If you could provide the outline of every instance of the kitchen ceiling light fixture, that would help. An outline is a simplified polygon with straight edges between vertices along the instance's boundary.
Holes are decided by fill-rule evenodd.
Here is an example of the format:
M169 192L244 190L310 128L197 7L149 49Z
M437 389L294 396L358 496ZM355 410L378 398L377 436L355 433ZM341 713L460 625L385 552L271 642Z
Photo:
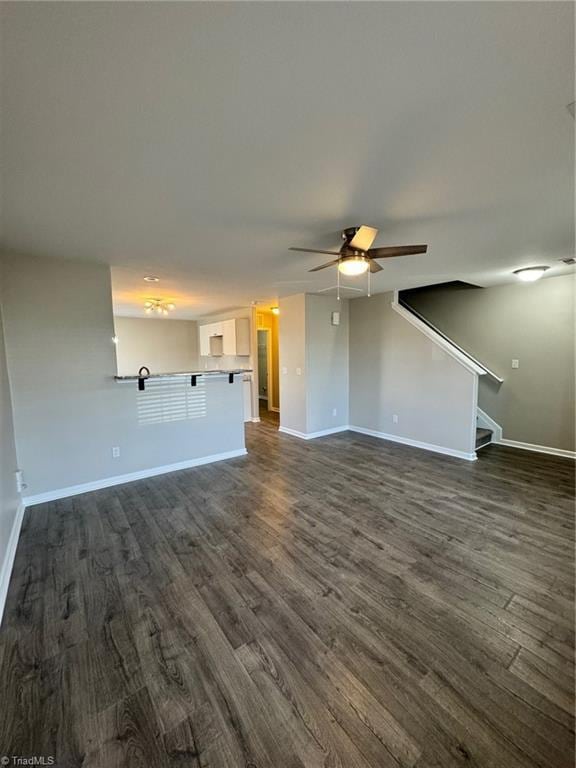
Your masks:
M279 315L280 311L278 306L273 306L275 307L271 307L271 312L275 315Z
M144 308L146 313L149 314L153 312L157 314L164 315L168 315L169 312L175 310L175 305L170 302L166 302L160 299L147 299L144 303Z
M369 263L368 259L362 256L354 256L350 257L344 257L338 265L338 270L343 274L349 276L357 276L365 273L369 267Z
M150 282L154 283L159 282L159 278L157 276L151 275L147 275L143 278L145 282Z
M541 278L544 274L549 268L548 266L537 266L533 267L523 268L514 271L514 273L518 278L520 280L524 282L533 282Z

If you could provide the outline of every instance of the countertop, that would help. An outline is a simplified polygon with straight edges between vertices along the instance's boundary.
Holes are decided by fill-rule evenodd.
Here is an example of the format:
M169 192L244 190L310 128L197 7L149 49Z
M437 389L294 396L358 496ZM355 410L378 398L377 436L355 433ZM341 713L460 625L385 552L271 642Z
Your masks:
M139 375L138 373L129 375L117 375L113 378L118 382L125 381L137 381L142 378L145 379L172 378L198 376L227 376L231 374L237 375L251 373L253 369L247 369L206 369L178 372L154 373Z

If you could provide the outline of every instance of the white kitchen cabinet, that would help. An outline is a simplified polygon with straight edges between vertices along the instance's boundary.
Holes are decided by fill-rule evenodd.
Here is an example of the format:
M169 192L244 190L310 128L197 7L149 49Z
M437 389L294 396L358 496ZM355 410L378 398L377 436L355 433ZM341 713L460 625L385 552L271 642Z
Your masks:
M233 318L223 321L199 326L200 356L250 356L250 321L246 318Z
M200 356L210 356L210 344L209 325L203 325L199 327Z
M237 318L227 322L224 329L224 349L229 349L223 353L238 356L250 356L250 321L246 318Z

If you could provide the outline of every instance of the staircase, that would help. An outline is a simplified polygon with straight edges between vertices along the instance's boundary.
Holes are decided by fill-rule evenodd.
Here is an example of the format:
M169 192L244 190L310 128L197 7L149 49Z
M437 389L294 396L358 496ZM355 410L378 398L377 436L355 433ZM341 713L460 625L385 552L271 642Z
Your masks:
M395 291L391 306L394 311L414 326L421 333L452 357L462 366L473 374L476 380L472 397L474 407L476 411L476 424L470 422L468 436L469 446L467 455L476 458L476 451L488 445L502 442L502 427L478 407L478 377L486 376L494 381L498 386L503 383L503 379L461 347L414 309L407 300L411 291Z
M493 431L489 429L477 427L476 430L476 450L490 444L492 441Z

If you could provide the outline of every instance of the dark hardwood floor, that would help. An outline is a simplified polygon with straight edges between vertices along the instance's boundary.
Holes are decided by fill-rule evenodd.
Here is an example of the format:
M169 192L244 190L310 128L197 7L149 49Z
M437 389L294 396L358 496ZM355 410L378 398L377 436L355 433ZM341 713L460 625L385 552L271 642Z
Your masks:
M574 466L572 461L500 447L485 447L473 464L349 433L307 442L278 434L272 421L248 425L249 456L34 507L26 512L0 638L0 754L54 756L56 766L185 766L209 768L373 768L474 766L478 768L573 768Z

